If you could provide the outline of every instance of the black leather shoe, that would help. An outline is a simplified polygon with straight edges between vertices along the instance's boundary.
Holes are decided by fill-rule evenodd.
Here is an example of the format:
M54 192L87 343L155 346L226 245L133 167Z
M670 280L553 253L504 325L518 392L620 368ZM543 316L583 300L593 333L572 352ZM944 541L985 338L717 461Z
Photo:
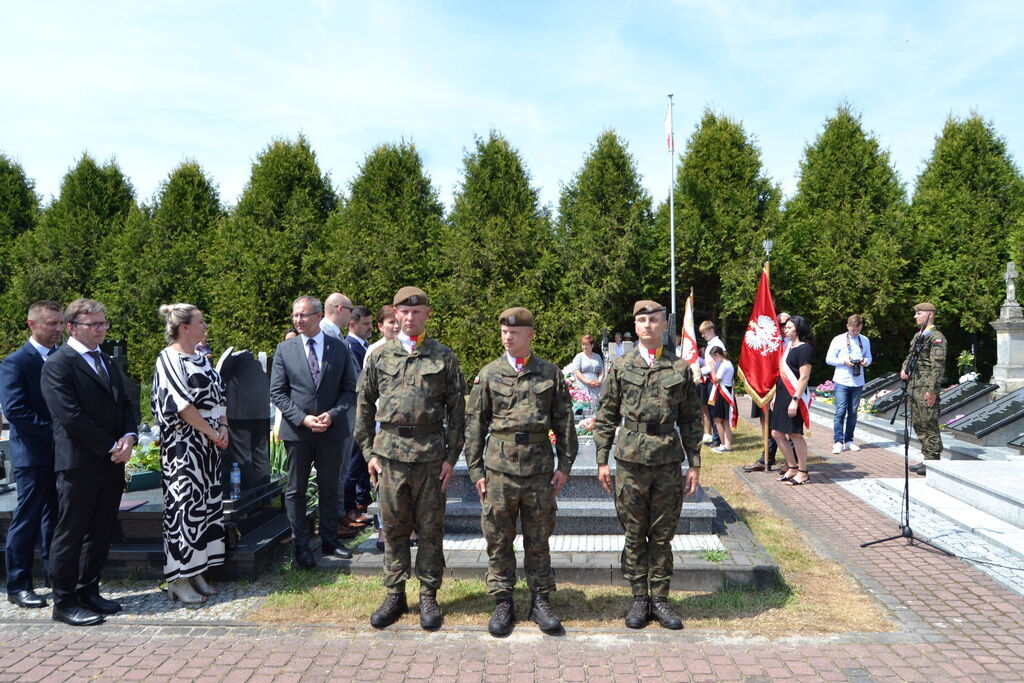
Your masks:
M926 466L922 463L918 464L909 466L909 471L921 475L926 475Z
M537 593L532 596L532 602L530 611L528 618L532 621L537 624L540 630L546 633L559 633L562 629L562 625L560 620L551 609L547 594Z
M650 619L650 597L646 595L640 596L633 596L633 602L625 618L625 624L628 628L637 629L641 629L645 627Z
M315 569L317 565L312 554L309 550L303 550L301 551L296 551L294 564L297 568L306 570Z
M651 616L663 627L668 629L677 630L683 628L683 622L672 610L666 597L662 597L654 596L651 608Z
M765 471L765 464L761 461L759 461L750 465L743 466L743 470L748 473Z
M408 607L405 593L403 588L402 592L389 592L380 607L371 615L370 622L374 628L385 628L393 624L404 614L408 611Z
M488 630L491 635L497 637L503 637L508 635L512 632L516 617L512 598L498 599L495 608L491 618L488 623Z
M328 557L342 559L352 559L353 553L347 548L343 546L338 546L334 547L328 546L323 549L324 558Z
M429 630L439 629L442 624L443 618L442 612L436 600L436 595L433 593L420 593L420 624L422 629Z
M23 608L42 608L48 605L47 601L32 590L30 589L8 593L8 602Z
M91 611L82 607L76 605L71 607L63 608L54 607L52 615L53 620L61 622L71 626L88 626L102 624L106 618L102 615Z
M121 611L122 607L120 603L106 599L97 594L95 595L79 595L78 600L81 606L93 612L104 615L108 615L115 614Z

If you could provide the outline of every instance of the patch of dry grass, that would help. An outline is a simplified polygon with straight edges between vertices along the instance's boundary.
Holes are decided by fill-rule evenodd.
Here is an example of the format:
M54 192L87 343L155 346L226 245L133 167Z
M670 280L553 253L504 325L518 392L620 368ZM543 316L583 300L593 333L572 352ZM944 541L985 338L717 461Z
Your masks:
M760 451L759 433L753 428L741 424L734 439L734 450L728 453L707 453L701 472L702 483L717 489L779 564L782 580L780 586L758 591L736 590L714 593L673 592L671 600L690 628L712 629L776 637L786 635L892 631L896 626L841 566L817 554L796 528L759 499L733 471L736 466L754 461ZM306 573L283 569L280 590L270 595L253 619L269 623L328 623L361 628L385 594L378 578L318 572ZM562 584L550 601L568 627L620 627L631 600L628 589L618 587ZM438 597L448 625L485 625L493 606L482 580L447 580ZM516 594L516 610L521 621L527 616L529 595L524 584ZM408 601L415 611L418 587L415 580L408 585ZM402 621L415 624L415 614Z

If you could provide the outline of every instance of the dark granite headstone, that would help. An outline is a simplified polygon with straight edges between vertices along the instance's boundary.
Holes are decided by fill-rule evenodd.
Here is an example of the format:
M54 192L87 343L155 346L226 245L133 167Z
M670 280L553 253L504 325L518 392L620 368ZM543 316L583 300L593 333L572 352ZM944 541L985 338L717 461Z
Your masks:
M1020 389L955 422L950 428L969 440L987 445L1004 445L1020 431L1013 423L1024 417L1024 389ZM1012 433L1003 433L1015 429Z
M229 477L232 464L237 462L241 471L243 491L268 483L270 479L270 465L269 436L271 424L269 414L269 377L260 362L248 351L233 352L230 347L216 364L226 386L227 415L229 428L229 445L222 458L222 481L226 491L230 488Z
M141 420L141 387L128 373L126 349L126 343L122 340L118 340L101 344L101 350L111 356L114 365L120 370L128 395L129 400L133 408L135 423L139 424Z
M896 385L891 392L874 400L873 410L876 415L889 415L896 407L902 394L902 386Z
M862 397L867 398L881 390L892 388L898 385L900 380L898 373L889 373L866 382L863 387L862 393Z
M970 404L975 403L996 389L996 385L972 381L968 381L945 388L940 392L940 415L963 413L967 412Z

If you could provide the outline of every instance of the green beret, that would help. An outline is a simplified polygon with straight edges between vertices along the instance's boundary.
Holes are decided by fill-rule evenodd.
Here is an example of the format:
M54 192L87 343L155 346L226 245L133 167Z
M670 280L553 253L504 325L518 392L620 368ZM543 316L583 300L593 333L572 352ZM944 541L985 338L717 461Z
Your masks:
M393 306L406 305L412 306L423 305L429 305L429 300L425 292L419 288L411 286L407 286L398 290L394 297L393 302Z
M532 328L534 325L534 319L533 315L528 309L521 307L514 307L505 310L499 316L499 325L511 327L528 327Z

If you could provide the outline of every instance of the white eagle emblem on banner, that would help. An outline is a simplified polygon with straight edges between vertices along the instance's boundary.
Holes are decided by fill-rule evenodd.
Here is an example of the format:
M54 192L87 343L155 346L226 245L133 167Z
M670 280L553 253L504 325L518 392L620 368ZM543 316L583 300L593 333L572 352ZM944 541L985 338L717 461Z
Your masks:
M759 315L756 320L751 319L748 323L748 327L744 337L744 344L754 351L759 352L761 356L767 356L777 350L780 344L780 338L776 321L772 316Z

